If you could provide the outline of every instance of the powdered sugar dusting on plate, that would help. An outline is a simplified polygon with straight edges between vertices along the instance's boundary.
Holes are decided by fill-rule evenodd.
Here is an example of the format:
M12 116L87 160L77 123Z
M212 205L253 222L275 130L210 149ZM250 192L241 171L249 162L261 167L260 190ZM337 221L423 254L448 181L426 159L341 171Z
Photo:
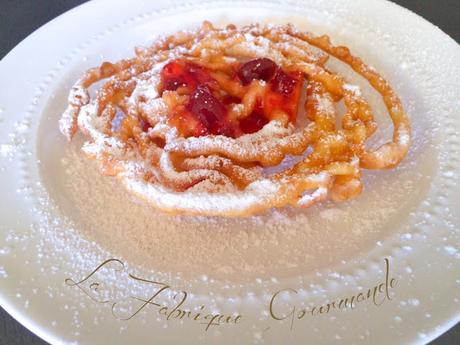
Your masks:
M327 203L307 209L295 209L287 208L248 218L236 219L213 217L172 216L159 211L127 192L117 179L101 176L95 164L83 157L76 143L67 148L60 162L61 169L54 174L47 173L46 183L53 183L60 194L50 194L61 207L62 212L85 237L101 244L115 256L143 267L193 280L204 274L217 280L236 282L251 281L256 277L267 279L272 276L283 277L293 277L323 266L330 266L373 245L387 222L395 213L406 212L402 206L417 187L415 179L409 184L410 172L401 172L400 181L384 189L376 180L379 176L368 176L370 188L357 200L339 204ZM329 255L323 255L326 249Z

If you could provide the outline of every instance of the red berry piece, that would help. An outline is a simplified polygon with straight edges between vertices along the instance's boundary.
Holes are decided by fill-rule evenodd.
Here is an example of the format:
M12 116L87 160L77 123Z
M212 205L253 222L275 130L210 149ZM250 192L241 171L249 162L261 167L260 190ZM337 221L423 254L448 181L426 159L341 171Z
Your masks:
M198 86L191 96L188 106L189 110L204 126L210 134L219 135L219 134L228 135L229 128L226 123L227 112L225 106L211 93L207 87L202 86Z
M291 94L296 87L299 81L283 71L280 67L276 73L272 81L271 80L272 86L272 90L280 94Z
M258 112L253 112L252 114L245 118L241 120L240 121L240 127L243 132L248 134L257 132L258 131L265 126L268 122L268 121L262 113Z
M257 79L267 81L267 82L271 80L275 74L277 66L273 61L267 58L259 58L247 62L241 66L238 72L238 76L244 86L252 82L252 80Z
M183 66L175 61L169 63L164 66L161 74L162 82L164 91L174 91L178 88L185 85L186 83L184 76L184 70Z

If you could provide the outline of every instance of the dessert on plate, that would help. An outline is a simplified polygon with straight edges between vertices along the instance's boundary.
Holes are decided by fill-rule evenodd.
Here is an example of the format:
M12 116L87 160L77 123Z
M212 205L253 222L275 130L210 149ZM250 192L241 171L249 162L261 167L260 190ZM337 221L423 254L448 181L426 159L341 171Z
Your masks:
M397 95L383 78L345 47L332 45L328 36L318 36L297 30L291 25L276 26L255 24L239 28L233 25L220 29L205 21L201 27L193 31L185 31L157 40L149 48L136 48L135 57L114 63L107 62L86 72L71 89L68 106L60 121L60 130L69 140L79 131L86 139L82 149L87 156L98 161L103 174L117 177L126 188L158 208L172 213L229 216L247 216L273 208L286 206L307 207L326 199L342 201L355 197L362 192L361 169L387 169L396 167L409 150L411 138L410 122ZM330 55L340 60L366 79L382 97L393 124L393 136L391 141L375 148L365 147L377 128L371 107L356 86L350 84L340 75L328 69L326 65ZM346 107L342 115L338 109L339 101Z

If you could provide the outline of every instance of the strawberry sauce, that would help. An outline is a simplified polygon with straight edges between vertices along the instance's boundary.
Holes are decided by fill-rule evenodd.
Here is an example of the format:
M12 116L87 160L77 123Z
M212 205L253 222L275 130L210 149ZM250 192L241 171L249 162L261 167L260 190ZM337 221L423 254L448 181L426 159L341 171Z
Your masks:
M249 85L253 80L262 80L268 83L265 94L258 101L256 106L251 114L243 119L233 120L229 119L229 110L232 105L240 103L240 99L226 93L220 88L218 83L212 76L210 71L193 63L183 60L175 60L165 65L161 73L161 85L160 90L161 94L165 91L180 91L180 93L190 95L187 104L170 109L169 123L176 127L183 136L223 135L235 138L244 134L256 132L276 116L280 110L288 114L290 122L295 122L302 84L302 73L285 72L271 60L266 58L259 58L235 66L234 80L245 86Z

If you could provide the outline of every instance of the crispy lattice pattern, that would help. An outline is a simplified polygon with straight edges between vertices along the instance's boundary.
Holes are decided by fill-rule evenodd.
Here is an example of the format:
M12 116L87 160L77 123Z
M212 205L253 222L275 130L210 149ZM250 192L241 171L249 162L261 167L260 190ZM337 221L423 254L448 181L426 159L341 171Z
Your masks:
M410 123L396 94L384 79L343 46L334 47L327 36L316 37L310 33L299 32L292 26L267 26L251 25L239 29L232 25L219 30L206 21L201 28L191 32L180 32L157 41L149 48L137 49L134 58L113 63L105 62L99 67L91 69L71 88L69 105L60 122L60 129L70 140L79 129L87 139L82 149L89 157L100 161L103 174L117 176L127 188L160 209L175 213L230 216L248 216L271 208L291 205L305 208L328 198L341 202L359 195L362 189L361 169L383 169L396 167L409 150L411 134ZM266 82L271 76L244 80L235 76L235 70L244 63L255 59L267 59L285 75L296 75L302 82L301 95L293 101L305 100L296 119L290 106L292 88L268 111L254 121L252 115L269 96L274 84ZM347 84L343 77L330 71L325 65L330 55L340 60L366 79L382 97L394 126L392 141L369 150L364 146L377 128L371 108L357 87ZM190 117L189 104L211 89L214 95L210 99L228 99L224 121L212 114L214 127L202 119ZM195 79L207 85L206 89L177 80L166 85L163 77L167 66L178 61L179 66L194 66L195 70L207 72ZM273 174L268 171L294 155L298 162ZM342 101L347 108L338 125L337 103ZM94 97L90 86L103 80ZM244 121L258 126L242 132ZM220 104L211 109L224 110Z

